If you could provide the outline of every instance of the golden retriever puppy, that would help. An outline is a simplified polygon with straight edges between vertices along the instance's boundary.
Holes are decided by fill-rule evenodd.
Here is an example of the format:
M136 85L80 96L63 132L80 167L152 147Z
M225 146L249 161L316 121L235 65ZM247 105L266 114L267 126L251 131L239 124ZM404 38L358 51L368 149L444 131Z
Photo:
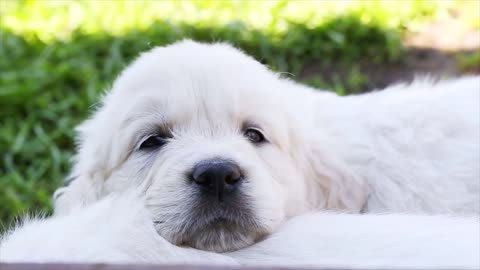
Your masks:
M397 85L380 92L344 97L306 87L281 77L240 51L226 44L202 44L190 41L182 41L166 47L155 48L143 54L120 74L94 114L78 128L78 150L69 185L58 190L56 197L56 212L61 213L77 205L91 203L108 194L142 185L158 233L173 244L218 252L236 250L252 244L272 232L281 224L292 217L308 211L323 209L371 213L388 212L441 213L473 214L479 212L480 174L480 78L472 77L440 82L416 81L409 85Z

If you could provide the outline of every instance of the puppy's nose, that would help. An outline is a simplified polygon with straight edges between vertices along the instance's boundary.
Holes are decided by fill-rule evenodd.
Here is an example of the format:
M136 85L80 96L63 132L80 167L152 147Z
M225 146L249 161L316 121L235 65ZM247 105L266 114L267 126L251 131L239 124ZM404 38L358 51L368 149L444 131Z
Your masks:
M239 166L232 162L231 161L215 159L201 162L194 167L192 175L193 180L202 190L204 192L217 196L219 201L223 201L225 195L227 195L235 190L239 185L242 179L242 175Z

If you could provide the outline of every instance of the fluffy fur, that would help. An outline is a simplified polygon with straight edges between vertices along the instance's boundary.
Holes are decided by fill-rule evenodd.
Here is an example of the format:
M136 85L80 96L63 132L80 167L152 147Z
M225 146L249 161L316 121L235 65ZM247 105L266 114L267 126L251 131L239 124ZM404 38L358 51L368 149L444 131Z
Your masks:
M0 262L84 262L97 263L198 263L240 265L278 265L336 267L352 269L394 268L401 269L478 269L480 263L479 218L458 218L442 216L427 216L392 214L388 215L363 215L328 213L308 214L294 218L279 227L278 231L259 243L235 252L220 254L175 246L160 237L155 230L151 213L144 207L144 200L134 194L121 194L114 196L109 196L84 208L75 208L68 215L54 217L43 220L30 221L6 235L0 243Z
M172 243L219 252L232 251L252 244L273 231L291 217L313 210L322 209L372 213L390 212L478 214L480 205L480 78L470 77L434 83L427 80L393 86L380 92L356 96L340 97L332 93L315 90L280 77L238 50L226 44L206 44L184 41L165 47L155 48L143 54L120 74L93 115L78 128L78 150L69 186L59 189L56 195L56 213L67 213L74 205L91 203L109 194L142 185L158 233ZM218 157L236 162L247 177L230 203L220 204L205 199L187 176L196 163ZM138 148L147 137L161 133L169 133L167 142L162 148L146 151ZM268 141L260 145L253 144L244 137L245 129L252 126L260 129Z
M68 215L51 217L46 219L27 219L20 225L5 234L0 242L0 262L28 262L43 263L47 262L90 263L100 262L105 263L182 263L187 255L190 263L208 262L213 263L228 263L234 261L226 257L216 256L216 254L174 246L158 235L154 228L150 212L145 207L144 200L135 193L123 193L107 197L86 207L75 207Z

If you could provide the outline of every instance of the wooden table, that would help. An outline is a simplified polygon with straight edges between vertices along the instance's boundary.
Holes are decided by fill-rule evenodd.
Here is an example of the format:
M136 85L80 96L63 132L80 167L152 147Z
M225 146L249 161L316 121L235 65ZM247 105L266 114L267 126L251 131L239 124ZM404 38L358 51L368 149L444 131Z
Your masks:
M249 266L240 266L196 265L164 265L142 264L132 265L124 264L22 264L10 264L0 263L0 270L275 270L348 270L343 268L309 268L287 267L271 267L261 266L257 267Z

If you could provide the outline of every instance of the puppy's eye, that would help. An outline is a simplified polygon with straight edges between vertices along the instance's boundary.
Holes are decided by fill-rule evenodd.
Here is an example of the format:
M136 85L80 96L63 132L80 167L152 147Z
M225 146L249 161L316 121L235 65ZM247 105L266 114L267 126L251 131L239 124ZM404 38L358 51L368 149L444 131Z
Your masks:
M247 128L244 133L244 136L251 142L256 144L261 143L266 141L264 136L261 132L261 131L255 128Z
M159 135L153 135L149 137L142 142L139 148L141 150L149 150L158 148L166 144L167 142L167 138Z

